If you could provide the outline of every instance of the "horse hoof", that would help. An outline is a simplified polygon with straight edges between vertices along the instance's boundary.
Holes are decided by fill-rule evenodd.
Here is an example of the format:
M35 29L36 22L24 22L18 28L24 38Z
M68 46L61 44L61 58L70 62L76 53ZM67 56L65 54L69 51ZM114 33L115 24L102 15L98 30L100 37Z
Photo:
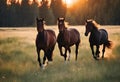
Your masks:
M41 68L42 69L44 70L46 66L44 65L42 65Z
M65 61L65 65L66 64L69 62Z
M98 58L101 56L97 55Z
M40 66L40 69L43 69L43 66Z
M42 66L43 71L45 68L45 66Z
M96 60L100 60L98 58L94 56L95 61Z
M46 63L41 66L45 67L47 66L47 63Z
M43 64L39 67L42 69L46 69L45 68L47 65L47 63Z
M102 56L102 59L104 59L104 56Z

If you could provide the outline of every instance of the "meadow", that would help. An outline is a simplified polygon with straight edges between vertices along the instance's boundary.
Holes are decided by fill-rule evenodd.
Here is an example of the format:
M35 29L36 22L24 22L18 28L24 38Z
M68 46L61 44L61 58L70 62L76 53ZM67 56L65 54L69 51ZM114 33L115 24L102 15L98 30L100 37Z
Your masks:
M41 69L39 66L37 59L37 55L35 45L36 33L37 35L36 27L31 27L27 28L27 27L10 28L6 27L4 28L0 28L0 82L120 82L120 26L101 26L101 28L103 28L107 30L109 35L109 40L113 41L113 45L112 49L107 49L106 47L105 58L97 61L93 59L88 40L89 37L84 37L85 27L83 26L70 26L70 27L78 29L80 33L81 39L81 43L79 47L78 61L75 61L75 46L71 47L72 52L71 55L70 61L67 61L67 63L64 62L64 58L60 55L57 44L56 45L54 52L53 58L53 62L49 63L45 69ZM51 29L55 31L57 36L58 30L57 26L46 26L45 25L46 29ZM41 52L41 60L43 57L43 52Z

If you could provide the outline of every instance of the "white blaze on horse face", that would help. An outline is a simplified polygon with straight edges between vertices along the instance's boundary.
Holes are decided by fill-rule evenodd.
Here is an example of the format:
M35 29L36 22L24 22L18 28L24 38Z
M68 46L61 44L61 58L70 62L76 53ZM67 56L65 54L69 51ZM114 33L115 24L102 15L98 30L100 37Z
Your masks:
M63 31L64 26L64 22L63 21L59 21L58 25L59 24L58 28L59 26L59 31Z

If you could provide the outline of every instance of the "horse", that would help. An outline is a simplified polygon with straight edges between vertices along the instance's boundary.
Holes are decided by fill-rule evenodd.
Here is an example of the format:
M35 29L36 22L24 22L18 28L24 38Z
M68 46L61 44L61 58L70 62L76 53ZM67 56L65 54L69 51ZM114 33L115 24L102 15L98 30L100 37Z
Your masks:
M48 61L52 61L53 59L52 60L53 52L56 42L56 36L54 31L49 29L45 30L44 25L44 18L39 18L41 19L37 18L36 17L37 25L37 31L38 33L36 37L36 47L38 58L39 66L42 67L45 65L46 58ZM44 51L43 64L44 65L41 64L40 53L41 49L42 50Z
M102 58L104 58L105 48L108 47L106 48L111 48L112 46L112 41L109 41L108 38L108 34L106 30L104 29L98 29L100 25L94 20L92 19L88 19L90 20L86 20L85 28L86 26L85 36L88 36L89 32L90 34L89 40L91 51L92 51L93 59L94 57L97 61L98 60L100 52L99 49L100 45L103 45L102 54ZM96 46L96 53L94 53L94 46Z
M65 25L65 21L64 23L65 19L66 18L58 18L58 26L59 32L57 38L58 47L60 52L60 55L64 57L64 58L66 62L67 54L67 49L69 51L69 55L68 62L70 59L70 55L71 51L70 47L74 45L76 45L76 51L75 49L76 56L75 60L77 60L78 50L80 42L80 34L76 29L72 28L67 28ZM62 47L64 47L65 51L65 52L63 55Z

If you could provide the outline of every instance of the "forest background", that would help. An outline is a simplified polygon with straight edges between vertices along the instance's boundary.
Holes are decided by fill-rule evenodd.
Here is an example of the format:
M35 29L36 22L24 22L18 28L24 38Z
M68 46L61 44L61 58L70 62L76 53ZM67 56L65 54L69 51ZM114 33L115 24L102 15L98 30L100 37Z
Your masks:
M7 2L7 0L0 0L0 27L11 27L18 26L16 27L27 26L35 26L36 24L36 17L43 17L45 20L47 25L56 25L57 23L57 18L60 17L65 17L67 22L69 22L70 25L84 25L86 19L95 19L99 23L105 25L120 25L120 0L77 0L77 3L68 8L67 6L68 5L62 2L64 1L60 0L42 0L39 3L34 0L31 2L28 0L22 0L22 2L16 2L16 0L12 0L11 1L11 3ZM20 0L17 0L18 1Z

